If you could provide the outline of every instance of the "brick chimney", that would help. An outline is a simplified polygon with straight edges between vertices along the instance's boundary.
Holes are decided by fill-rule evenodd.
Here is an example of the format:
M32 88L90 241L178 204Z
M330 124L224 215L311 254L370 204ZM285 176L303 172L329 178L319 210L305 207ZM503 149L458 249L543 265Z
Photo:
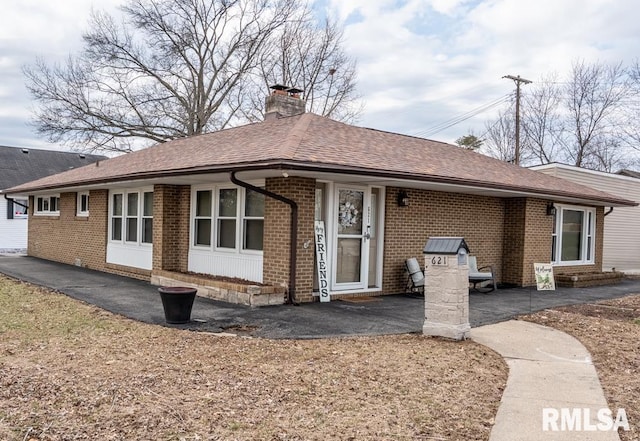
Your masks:
M275 85L270 87L272 90L271 94L266 97L265 102L265 120L277 118L293 116L305 113L305 107L306 103L301 97L302 90L281 85Z

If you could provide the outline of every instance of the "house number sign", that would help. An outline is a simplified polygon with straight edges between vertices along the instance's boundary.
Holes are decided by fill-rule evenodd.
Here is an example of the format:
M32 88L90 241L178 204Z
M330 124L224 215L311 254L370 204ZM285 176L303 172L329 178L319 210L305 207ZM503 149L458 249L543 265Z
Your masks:
M326 238L324 221L315 221L315 240L316 256L318 276L318 281L320 300L322 302L330 302L330 295L328 287L328 268L327 257Z
M447 266L448 264L447 259L448 261L448 256L444 255L435 255L431 257L430 261L431 265L436 266Z

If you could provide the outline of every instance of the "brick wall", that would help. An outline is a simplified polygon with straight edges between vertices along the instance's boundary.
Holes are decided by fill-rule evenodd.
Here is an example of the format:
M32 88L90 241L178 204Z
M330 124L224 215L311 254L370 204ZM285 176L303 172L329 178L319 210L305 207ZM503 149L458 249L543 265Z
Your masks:
M60 216L42 216L33 214L33 209L29 210L28 254L32 256L74 265L80 265L88 268L105 271L107 223L107 206L108 192L104 190L90 191L90 215L86 217L76 217L76 193L61 193L60 198ZM29 206L35 207L34 198L30 197Z
M153 253L153 269L169 271L186 272L188 268L189 234L190 222L190 199L191 191L190 186L166 185L154 185Z
M507 284L520 285L522 281L522 272L524 267L525 255L524 247L525 241L527 200L524 198L514 198L510 199L505 199L504 204L505 209L504 226L503 259L506 264L503 267L503 271L501 281ZM551 236L551 232L549 232L549 241ZM547 252L550 253L550 245ZM542 261L547 262L548 258Z
M534 263L547 263L551 262L552 240L553 224L554 218L546 214L548 201L537 199L527 199L524 211L526 215L525 220L523 247L523 259L521 263L519 280L517 284L520 286L528 286L535 285Z
M516 198L505 200L504 249L503 282L520 286L535 286L535 279L533 267L534 263L549 263L551 259L553 223L554 218L545 214L548 201L532 198ZM569 266L554 266L554 274L582 273L602 270L603 230L603 208L599 207L596 211L596 236L595 263L591 265Z
M390 294L403 292L405 286L404 261L410 257L417 257L421 263L424 259L423 248L430 236L459 236L464 237L473 255L477 256L479 266L492 265L497 274L497 280L501 280L503 255L504 202L498 198L409 189L404 189L409 195L410 205L406 207L398 207L397 199L400 188L388 187L386 191L385 243L383 293Z
M313 301L312 288L314 265L314 242L315 180L301 177L277 178L268 178L265 183L265 189L293 200L298 204L298 219L296 267L296 301L304 302ZM289 205L266 196L265 202L263 270L263 283L288 286L289 282L290 248L290 209Z

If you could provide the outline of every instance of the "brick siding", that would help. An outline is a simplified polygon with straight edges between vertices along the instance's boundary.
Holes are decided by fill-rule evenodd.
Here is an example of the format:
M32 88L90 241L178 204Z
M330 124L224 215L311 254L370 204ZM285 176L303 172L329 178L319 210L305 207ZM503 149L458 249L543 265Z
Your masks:
M404 267L405 260L411 257L417 257L422 264L424 259L423 250L428 238L434 236L455 236L464 237L473 255L477 256L479 266L492 265L497 274L497 281L502 276L504 207L503 200L498 198L440 192L387 187L386 195L385 236L383 278L383 294L391 294L403 292L406 282ZM405 207L398 206L397 200L400 190L407 191L410 205Z
M76 217L76 193L61 193L60 198L59 216L49 216L33 215L33 209L29 209L28 255L41 258L103 271L108 271L105 267L106 255L107 219L107 206L108 192L104 190L90 191L89 202L89 217ZM35 208L34 197L30 197L29 206Z
M522 286L534 285L533 262L550 262L553 217L546 215L546 201L532 198L503 199L491 197L388 187L386 191L385 234L382 295L403 292L405 285L404 261L411 256L423 260L422 249L430 236L463 236L480 266L493 265L497 281ZM147 280L152 274L148 271L106 263L106 252L108 216L108 190L90 191L90 216L76 217L76 193L61 193L60 198L60 216L40 216L29 213L28 254L36 257ZM190 186L156 185L154 189L153 269L168 271L187 271L188 261L190 218ZM266 189L296 201L298 205L298 237L296 261L296 301L305 302L313 300L315 180L300 177L266 179ZM281 286L289 286L289 250L290 206L268 197L265 201L263 283ZM591 265L554 267L556 274L580 273L601 271L604 227L604 208L598 207L596 211L596 236L595 263ZM410 203L407 207L398 207L397 198L401 189L408 192ZM34 199L30 197L30 206L34 207Z
M186 272L188 268L189 236L190 220L190 200L191 190L190 186L166 185L154 185L153 250L153 269L180 272Z
M315 179L297 177L279 178L267 178L264 186L267 190L294 200L298 206L298 221L296 267L296 301L301 302L313 301L312 289L314 266L314 225L315 203ZM289 205L266 196L265 204L263 271L263 283L288 287L289 282L290 232L290 209Z

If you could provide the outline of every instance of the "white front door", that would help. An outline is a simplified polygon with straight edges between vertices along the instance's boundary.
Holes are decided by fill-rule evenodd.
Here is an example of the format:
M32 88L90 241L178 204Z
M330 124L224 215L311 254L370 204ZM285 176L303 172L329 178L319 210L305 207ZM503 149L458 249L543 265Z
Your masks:
M333 280L332 291L367 289L369 276L369 241L371 237L371 212L370 207L371 193L369 188L336 186L335 211L336 232L334 250Z

